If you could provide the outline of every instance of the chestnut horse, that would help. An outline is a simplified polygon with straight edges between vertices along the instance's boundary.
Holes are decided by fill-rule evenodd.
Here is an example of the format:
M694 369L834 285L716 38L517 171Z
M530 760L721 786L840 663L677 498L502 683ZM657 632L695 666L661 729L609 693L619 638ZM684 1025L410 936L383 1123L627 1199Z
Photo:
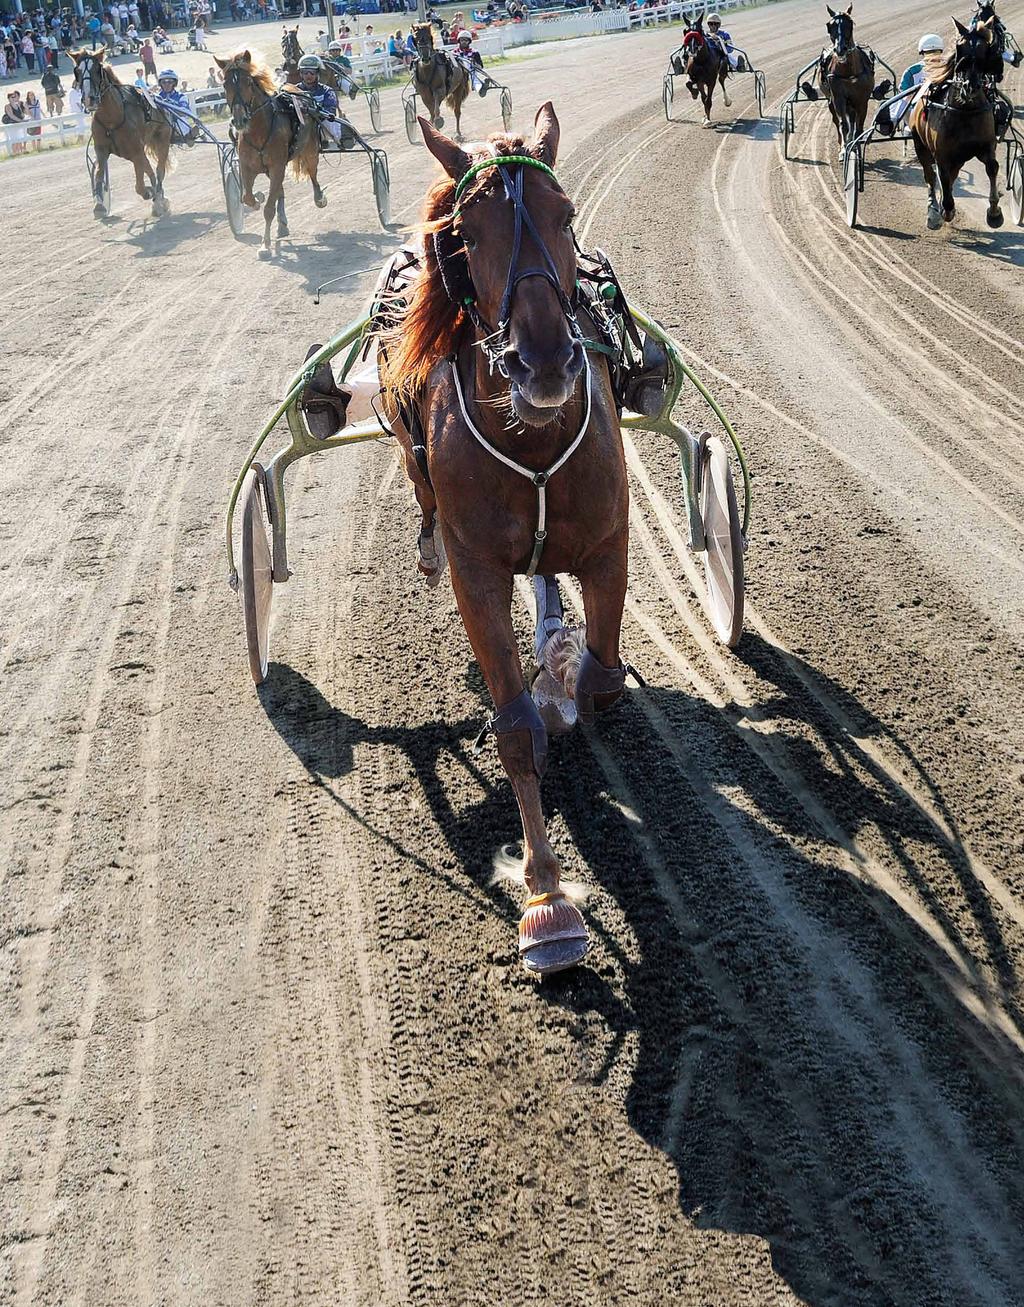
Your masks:
M326 196L317 179L319 159L319 133L316 123L309 118L300 123L288 94L278 92L269 69L254 63L249 50L234 53L228 60L215 59L224 74L224 94L231 113L237 144L242 186L242 202L250 208L258 208L260 201L254 196L252 188L257 175L265 174L270 182L264 207L265 233L259 254L262 259L271 255L270 230L276 210L278 238L289 235L284 199L284 174L290 160L295 178L308 177L311 181L316 207L326 207Z
M94 183L94 216L106 216L103 198L103 181L111 153L127 160L134 165L137 195L152 202L152 215L159 218L170 211L163 190L163 180L167 170L172 131L169 121L137 89L124 85L105 61L105 49L95 51L79 50L68 51L74 66L74 83L81 93L84 109L92 114L91 134L96 160Z
M970 30L954 18L959 37L947 77L912 107L910 126L915 149L929 188L928 227L934 230L953 220L956 211L953 189L958 174L968 160L976 158L984 164L990 187L989 206L985 217L989 228L1001 228L1004 220L999 201L997 140L995 105L987 84L992 65L991 54L996 39L992 19ZM940 210L936 181L941 182L942 201Z
M721 85L725 105L730 107L731 101L726 84L729 68L728 58L718 41L710 41L702 28L706 11L701 11L692 28L686 31L679 49L684 57L683 70L687 78L687 88L695 100L700 95L704 109L704 127L710 126L713 94L716 83Z
M424 261L402 320L382 341L379 363L387 410L403 410L416 439L399 430L406 466L422 515L423 535L440 530L460 614L497 711L487 725L518 800L523 828L527 899L519 927L519 950L528 969L541 974L574 965L587 952L588 936L581 913L560 883L560 865L546 833L540 793L548 746L546 723L526 686L510 610L516 575L534 575L541 592L551 596L545 613L559 656L542 658L556 673L563 700L585 725L622 694L625 673L618 651L627 577L628 492L621 433L606 355L588 352L598 332L577 296L573 206L554 176L560 126L549 102L537 112L534 140L497 135L473 157L419 118L426 145L447 174L430 189L424 206ZM556 573L570 573L579 579L587 624L571 638L560 620Z
M434 48L432 27L428 24L418 24L412 28L417 55L412 67L413 87L425 106L432 125L438 129L445 123L440 113L443 102L447 101L455 116L455 139L461 142L461 110L470 88L468 73L464 67L445 52Z
M870 97L874 88L874 61L869 52L853 41L852 2L844 13L837 13L827 6L829 17L826 29L832 43L832 51L822 53L819 68L819 76L836 130L841 149L863 131Z

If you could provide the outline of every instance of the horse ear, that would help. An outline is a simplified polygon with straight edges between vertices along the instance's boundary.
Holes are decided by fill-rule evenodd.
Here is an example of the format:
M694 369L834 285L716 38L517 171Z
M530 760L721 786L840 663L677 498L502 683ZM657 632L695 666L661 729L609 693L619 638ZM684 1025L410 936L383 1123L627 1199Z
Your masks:
M552 104L549 100L539 108L535 120L535 129L534 142L535 152L542 162L553 168L556 161L560 135L560 126Z
M436 131L426 119L420 116L418 120L427 149L438 160L445 171L452 180L457 181L462 177L471 165L471 158L452 140L440 132Z
M836 13L829 5L826 6L829 16L833 19L837 17Z
M852 15L853 3L851 2L846 12L847 16Z
M98 62L103 62L106 55L106 47L101 47L94 52L94 59Z
M695 21L694 25L697 30L701 29L702 27L706 11L707 10L702 10L699 15Z
M213 55L215 62L222 70L227 68L229 60L223 60L215 55Z
M239 57L240 62L247 64L252 64L252 57L250 51L247 49L242 51Z
M969 29L954 16L952 20L957 30L962 37L967 38L970 34Z

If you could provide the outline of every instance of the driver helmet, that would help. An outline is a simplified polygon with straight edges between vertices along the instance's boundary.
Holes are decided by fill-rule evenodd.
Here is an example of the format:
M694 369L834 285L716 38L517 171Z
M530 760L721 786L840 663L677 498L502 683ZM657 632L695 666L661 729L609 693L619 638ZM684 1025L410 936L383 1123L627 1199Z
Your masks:
M328 53L342 53L344 48L342 42L339 40L332 40L328 46Z
M177 85L179 79L177 73L172 69L165 69L159 74L158 83L162 83L165 81L170 81Z
M321 61L318 56L311 54L303 56L299 61L297 67L300 73L311 71L318 74L321 71L323 66Z
M471 42L473 38L471 33L463 29L459 34L457 38L458 43L467 42Z
M722 20L720 14L713 12L708 15L706 22L709 26L714 25L721 25Z
M933 33L922 35L918 45L918 53L942 53L944 50L944 44L943 39L940 35Z

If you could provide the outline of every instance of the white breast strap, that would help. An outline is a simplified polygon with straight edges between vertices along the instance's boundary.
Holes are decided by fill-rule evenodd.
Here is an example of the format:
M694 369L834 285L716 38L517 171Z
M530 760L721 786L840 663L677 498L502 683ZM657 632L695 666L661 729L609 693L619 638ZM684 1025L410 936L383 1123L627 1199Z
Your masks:
M543 551L547 534L546 525L546 487L549 480L568 460L580 445L588 429L591 413L591 370L588 356L584 352L585 410L582 424L576 438L547 470L538 472L517 463L492 445L477 428L469 415L455 357L451 361L453 378L462 416L470 432L481 446L497 460L512 470L531 481L538 491L538 512L537 527L534 534L534 546L526 575L531 578L536 574Z

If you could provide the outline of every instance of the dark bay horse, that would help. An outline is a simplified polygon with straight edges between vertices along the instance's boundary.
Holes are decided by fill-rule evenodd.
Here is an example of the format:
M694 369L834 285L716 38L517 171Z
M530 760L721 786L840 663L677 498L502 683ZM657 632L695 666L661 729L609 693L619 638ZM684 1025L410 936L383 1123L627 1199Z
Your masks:
M622 695L625 673L618 651L627 578L628 490L620 428L606 355L587 351L596 327L577 297L572 204L553 175L560 130L552 106L546 103L537 114L534 138L492 136L491 149L471 156L419 118L426 145L445 170L425 199L423 265L401 322L383 341L379 363L386 406L392 414L402 406L421 437L419 462L410 436L399 434L426 533L439 527L464 628L497 709L488 726L518 800L524 833L524 874L529 896L519 926L519 948L527 969L541 974L574 965L589 946L582 915L560 881L560 865L546 833L540 793L548 746L545 721L526 686L510 610L516 575L536 575L536 585L557 595L555 573L579 578L587 623L571 640L557 617L560 656L548 659L583 724Z
M838 13L826 5L829 17L826 29L832 44L831 52L823 50L819 67L819 77L837 132L840 150L863 131L869 103L874 87L874 60L869 52L853 41L852 2L845 12Z
M424 104L433 127L441 128L444 121L440 111L445 100L455 114L455 139L461 142L461 110L470 88L468 73L464 67L445 52L434 48L432 27L428 24L418 24L412 28L417 55L412 67L412 78L415 91Z
M322 209L328 201L317 179L319 156L319 135L317 125L310 119L300 123L288 94L278 92L269 69L254 63L249 50L243 50L224 60L214 57L224 74L224 90L236 136L242 186L242 202L250 208L258 208L260 203L252 189L256 177L264 173L269 179L268 193L263 208L265 228L260 257L265 258L271 255L270 233L275 211L277 215L278 238L289 235L284 199L284 174L291 161L295 178L308 177L312 184L315 204Z
M165 116L151 106L138 90L124 85L105 61L105 49L94 51L69 51L74 67L74 81L81 94L86 111L92 113L91 135L96 159L94 186L94 215L102 218L106 213L103 198L103 180L111 153L127 160L135 167L135 191L141 198L152 201L152 216L159 217L170 212L163 190L163 181L167 170L172 128Z
M991 189L986 219L989 228L1001 228L1004 220L999 201L996 115L994 102L987 85L995 36L991 19L970 30L954 18L959 38L947 76L940 82L933 82L933 90L913 107L909 121L915 148L929 188L928 227L934 230L953 220L956 211L953 189L958 174L968 160L976 157L984 165ZM942 186L941 210L937 190L937 180Z
M335 57L320 55L321 65L320 80L340 95L347 95L351 99L356 99L358 95L358 87L352 76ZM281 42L282 50L282 69L287 82L298 82L298 63L305 52L299 41L298 26L284 29Z
M694 100L700 95L704 109L704 126L711 126L711 112L715 84L721 84L725 106L731 106L731 99L725 82L730 70L727 56L718 41L710 41L703 29L705 11L702 11L690 29L685 32L680 48L682 69L687 78L686 85Z

